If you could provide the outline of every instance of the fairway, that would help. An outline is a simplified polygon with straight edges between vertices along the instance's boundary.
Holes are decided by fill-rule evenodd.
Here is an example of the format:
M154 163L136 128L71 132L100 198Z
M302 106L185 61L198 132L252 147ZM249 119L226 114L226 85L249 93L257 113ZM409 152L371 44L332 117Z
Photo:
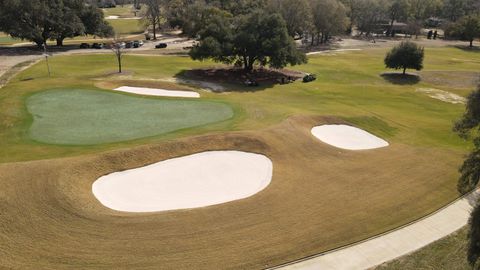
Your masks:
M181 129L204 125L228 119L233 116L233 112L226 104L197 101L153 99L134 97L102 91L82 90L53 90L39 93L32 96L28 99L27 104L29 111L33 116L34 120L29 133L32 139L49 144L88 145L123 141L158 135Z
M415 85L396 85L380 76L384 71L383 58L387 49L378 48L311 56L308 63L291 69L317 74L317 81L308 84L300 82L283 85L262 85L256 88L224 84L228 92L216 93L202 90L195 86L175 83L186 70L223 66L209 61L198 62L179 56L124 56L124 66L130 72L122 76L110 75L116 68L114 56L109 54L60 56L50 58L51 78L46 73L45 62L41 62L22 72L0 90L0 209L0 242L5 253L0 255L0 267L30 269L117 269L121 268L168 269L262 269L349 244L403 225L438 209L457 197L456 184L460 165L470 143L452 133L452 124L464 111L463 105L444 102L417 90L434 88L464 97L472 90L473 86L451 81L449 85L428 79L432 72L448 74L454 72L465 76L480 68L480 54L455 48L426 48L425 71L417 73L423 78ZM271 181L267 187L251 197L206 207L149 213L125 213L112 210L102 205L92 192L92 186L100 177L119 172L128 173L135 169L208 151L240 151L267 156L274 166ZM311 132L314 127L325 125L349 125L388 142L387 147L358 151L341 149L320 141ZM202 93L199 100L139 96L111 91L124 85L162 89L187 89Z

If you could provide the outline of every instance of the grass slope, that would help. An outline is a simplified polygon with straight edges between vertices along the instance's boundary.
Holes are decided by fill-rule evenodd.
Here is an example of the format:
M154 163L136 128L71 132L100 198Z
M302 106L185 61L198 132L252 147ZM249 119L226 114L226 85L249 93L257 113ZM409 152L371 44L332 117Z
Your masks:
M35 117L29 132L33 139L44 143L74 145L90 145L130 140L167 133L181 129L204 125L228 119L233 116L233 112L227 105L216 103L201 101L173 100L163 99L153 99L138 97L132 97L120 94L87 90L56 90L38 93L32 96L26 101L29 112Z
M457 170L470 144L460 139L451 131L452 123L464 112L464 107L438 101L415 91L420 87L441 89L465 96L473 89L474 85L448 84L435 80L423 80L414 85L392 84L378 75L384 71L383 60L386 49L370 49L361 51L311 57L309 64L294 68L317 74L319 79L309 84L300 83L253 89L240 86L229 88L232 92L219 94L203 92L202 99L230 105L236 113L231 120L133 141L91 146L48 145L37 142L28 137L33 118L25 106L28 97L53 87L68 89L94 89L96 85L118 84L126 80L161 87L186 69L215 66L212 62L194 62L185 57L157 57L125 56L124 65L127 72L120 76L111 74L116 69L114 55L51 57L52 77L47 77L44 61L21 73L0 91L0 163L0 212L0 240L2 244L0 264L6 268L97 268L101 269L126 268L206 269L259 269L320 252L359 240L401 225L434 211L456 197ZM113 212L101 206L91 193L91 185L99 176L201 151L233 149L265 154L274 161L273 183L256 197L208 208L144 215L132 215ZM374 151L356 152L344 151L322 144L310 134L311 127L324 123L339 123L345 120L389 141L390 147ZM480 54L453 48L426 48L425 74L432 76L432 72L467 74L480 68Z
M467 227L458 232L434 243L414 253L383 265L376 268L376 270L392 270L415 269L425 269L448 270L471 270L472 268L467 261Z

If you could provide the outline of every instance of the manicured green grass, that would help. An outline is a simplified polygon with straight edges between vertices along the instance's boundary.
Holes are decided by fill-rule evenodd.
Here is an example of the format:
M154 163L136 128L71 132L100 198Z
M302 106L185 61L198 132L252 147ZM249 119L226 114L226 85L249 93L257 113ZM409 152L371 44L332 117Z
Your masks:
M172 100L132 97L121 94L87 90L55 90L37 93L27 100L28 111L35 117L29 132L33 139L44 143L70 145L90 145L123 141L163 134L182 129L209 124L230 118L234 115L231 108L223 104L201 101Z
M110 16L130 17L132 17L134 16L133 9L133 5L129 4L127 5L118 5L114 8L106 8L102 9L104 13L105 17Z
M121 35L127 35L140 34L144 32L146 28L142 23L140 20L130 19L110 19L112 20L107 20L108 22L113 28L116 34Z
M376 270L393 270L416 269L454 270L472 270L467 261L467 227L458 232L436 242L412 254L406 256L394 261L385 264L376 268Z

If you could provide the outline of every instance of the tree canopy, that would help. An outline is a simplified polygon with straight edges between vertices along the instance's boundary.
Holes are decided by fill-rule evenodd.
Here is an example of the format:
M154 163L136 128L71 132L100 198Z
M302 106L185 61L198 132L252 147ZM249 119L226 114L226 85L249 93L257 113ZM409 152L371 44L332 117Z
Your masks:
M454 130L463 138L469 138L473 135L474 150L469 154L460 169L461 175L457 187L460 193L464 194L471 191L477 187L480 180L480 107L480 85L476 91L472 92L467 99L466 111L461 119L455 123ZM477 262L480 257L480 203L471 214L470 223L468 255L468 261L473 266L478 264Z
M407 69L412 69L419 70L423 69L424 52L424 48L419 46L415 43L409 41L405 41L396 46L389 52L387 54L384 61L386 67L396 69L403 69L403 74L405 75Z
M103 12L99 9L95 7L86 5L84 0L52 0L48 1L42 0L4 0L0 2L0 18L1 16L0 30L7 33L13 37L32 41L41 47L49 39L57 40L57 45L62 45L63 40L69 37L73 37L85 34L93 34L101 36L111 35L114 31L103 19Z
M260 10L256 10L249 14L233 17L231 14L218 12L216 15L210 17L205 24L205 28L199 33L200 36L198 44L194 46L190 53L191 59L198 60L212 59L215 61L243 66L246 71L251 71L256 63L264 66L268 65L273 68L282 68L289 64L294 65L307 62L305 54L298 51L294 42L293 38L289 36L285 22L279 14L265 14Z

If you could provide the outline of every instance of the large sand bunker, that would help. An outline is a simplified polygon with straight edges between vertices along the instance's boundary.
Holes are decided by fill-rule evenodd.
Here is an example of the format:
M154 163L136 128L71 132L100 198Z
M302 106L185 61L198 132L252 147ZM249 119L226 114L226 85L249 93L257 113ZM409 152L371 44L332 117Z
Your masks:
M114 90L122 92L137 94L142 95L154 96L173 97L198 98L200 98L200 94L196 92L192 91L171 90L159 89L152 88L136 87L123 86L115 89Z
M325 125L314 127L311 132L314 136L323 142L329 144L338 148L349 150L364 150L380 148L385 147L389 145L386 141L371 134L365 131L351 126L345 125Z
M219 204L249 197L259 192L268 186L271 181L273 166L271 160L262 155L236 151L211 151L168 160L144 167L115 173L101 177L93 184L92 189L94 196L105 206L114 210L128 212L151 212L195 208Z

